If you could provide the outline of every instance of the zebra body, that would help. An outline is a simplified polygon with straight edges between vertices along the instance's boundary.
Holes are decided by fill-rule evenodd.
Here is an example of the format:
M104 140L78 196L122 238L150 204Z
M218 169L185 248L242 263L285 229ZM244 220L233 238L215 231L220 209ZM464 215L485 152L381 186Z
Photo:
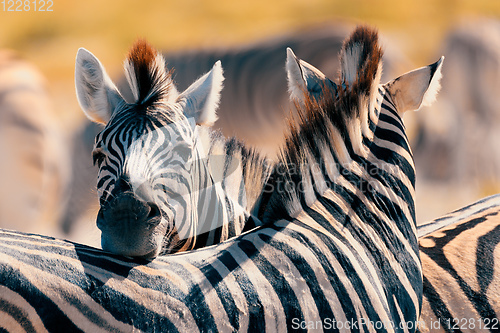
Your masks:
M233 139L227 141L219 134L212 132L209 128L217 118L215 111L218 104L223 78L220 62L216 63L212 70L196 81L181 94L177 91L167 70L162 56L144 42L139 42L131 51L125 66L128 81L134 96L134 102L127 103L111 81L99 61L88 51L80 49L77 56L75 75L78 99L83 110L91 120L105 124L104 130L97 135L93 154L94 162L99 168L97 188L101 206L97 219L97 225L102 231L101 241L103 249L125 255L152 258L161 253L171 253L218 243L242 232L244 227L259 225L258 221L250 216L250 212L258 199L267 174L267 165L256 151L246 148ZM252 187L247 186L248 177L252 177Z
M424 277L423 284L423 304L419 332L497 332L500 328L500 230L500 195L495 195L453 212L418 228L420 250Z
M187 291L186 284L180 284L188 272L198 272L198 287L190 295L184 295L186 300L204 298L199 295L199 290L211 290L214 313L212 323L220 318L215 316L228 317L220 308L227 308L227 303L215 302L213 295L222 295L229 291L236 295L250 298L241 281L243 271L228 274L230 261L213 260L217 273L209 281L203 271L186 264L183 259L186 254L157 258L154 262L147 263L116 256L85 246L47 237L3 230L0 233L0 327L9 332L36 331L41 332L73 329L92 332L107 331L162 331L172 327L159 306L169 296L162 291L171 289L175 282ZM478 244L477 249L481 247L480 242L470 241L482 237L498 239L500 203L498 196L493 196L435 220L444 231L436 230L419 238L425 284L422 311L418 324L419 332L446 332L445 327L447 323L463 325L462 318L472 320L476 331L481 331L479 326L482 322L483 331L495 332L497 321L481 319L474 304L465 294L464 282L472 288L477 282L460 280L474 272L478 278L492 277L487 298L480 299L479 306L484 306L484 300L500 316L499 300L498 274L478 274L484 268L495 269L498 264L498 242L493 243L493 266L491 257L480 255L472 259L468 253L466 259L457 257L453 253L470 252L471 244ZM445 251L442 245L435 252L431 243L447 237L457 227L464 226L457 232L472 231L474 235L462 234L467 241L456 245L452 251ZM247 319L239 319L239 331L260 327L255 325L257 319L269 324L276 317L263 315L263 311L257 311ZM190 301L185 307L190 324L178 327L199 331L196 326L201 320L189 313L207 313L199 310L199 303ZM442 260L429 258L424 251L431 251L446 258L445 262L451 263L452 270L446 270ZM215 248L211 247L191 253L203 254L198 259L208 258ZM246 301L233 303L243 314L250 309ZM124 313L130 316L128 323L123 323ZM450 297L457 295L464 298L458 302ZM464 332L475 331L468 324ZM480 228L486 232L475 233L474 228ZM174 273L165 268L169 266L175 267ZM321 326L308 322L309 328ZM239 255L246 251L238 247ZM445 220L452 223L442 226ZM330 321L325 319L325 329ZM181 299L178 292L175 299ZM59 327L57 320L63 320ZM425 225L417 229L424 230ZM211 301L205 301L205 307Z

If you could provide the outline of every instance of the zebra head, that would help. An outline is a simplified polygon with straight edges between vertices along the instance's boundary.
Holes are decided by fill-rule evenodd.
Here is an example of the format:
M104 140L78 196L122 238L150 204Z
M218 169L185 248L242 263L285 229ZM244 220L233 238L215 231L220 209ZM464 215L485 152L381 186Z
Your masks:
M301 186L296 186L295 192L281 190L274 192L269 207L286 206L287 214L293 216L301 211L303 204L310 206L332 184L345 178L343 173L366 173L369 186L363 187L363 192L367 189L395 198L396 203L409 206L409 219L414 220L414 191L415 173L413 159L402 120L404 112L418 109L423 105L428 105L434 100L438 92L443 58L433 64L405 74L385 84L380 84L382 69L382 50L379 44L377 31L368 27L358 27L344 43L340 55L340 76L332 82L318 69L295 56L291 49L287 49L287 60L286 65L290 98L296 104L296 113L291 115L293 128L288 135L280 162L285 170L291 170L297 174L280 183L296 183L302 178ZM393 186L404 186L406 190L397 189L405 195L394 195L377 176L383 173L405 180ZM296 153L300 147L306 147L309 151L300 154Z
M347 92L361 99L360 107L366 107L373 111L381 94L390 99L400 117L407 111L413 111L432 104L435 100L440 88L441 70L444 57L442 57L435 63L409 72L385 84L379 84L382 72L382 62L378 61L383 53L371 57L372 61L362 61L373 51L368 47L366 39L377 39L376 32L366 27L359 27L351 38L345 42L340 55L341 67L341 76L338 85L324 75L321 71L310 64L296 57L291 48L287 48L287 55L286 66L290 99L302 107L309 97L319 102L326 94L334 98L339 98L339 91ZM370 72L371 76L362 76L366 72ZM365 130L367 124L361 124ZM367 112L360 111L360 116ZM364 38L363 43L357 40ZM361 92L366 96L358 96ZM360 36L364 34L369 36Z
M132 49L124 65L126 77L134 96L133 102L126 102L97 58L82 47L77 53L75 75L77 98L84 112L90 120L104 124L105 128L97 135L92 156L99 168L97 189L100 202L97 224L102 233L101 243L104 250L128 256L149 258L183 247L193 232L193 221L197 219L197 191L208 182L202 170L205 166L203 147L198 141L200 126L211 126L216 120L216 109L219 102L223 79L220 61L213 66L212 70L200 78L182 93L177 92L162 56L144 41L139 41Z
M295 56L292 50L288 47L286 66L290 99L297 105L299 110L306 108L305 104L325 102L325 98L332 101L343 101L347 116L339 123L342 136L348 135L353 142L352 148L357 155L364 156L367 152L362 142L363 138L373 140L373 131L378 122L380 109L390 109L402 118L405 112L417 110L424 106L428 106L433 103L440 88L441 70L444 56L435 63L412 71L384 84L380 83L382 72L382 52L378 45L377 31L368 27L358 27L351 36L344 43L339 57L341 65L340 76L336 83L329 79L318 69ZM350 159L344 159L345 164ZM406 138L404 131L402 135Z

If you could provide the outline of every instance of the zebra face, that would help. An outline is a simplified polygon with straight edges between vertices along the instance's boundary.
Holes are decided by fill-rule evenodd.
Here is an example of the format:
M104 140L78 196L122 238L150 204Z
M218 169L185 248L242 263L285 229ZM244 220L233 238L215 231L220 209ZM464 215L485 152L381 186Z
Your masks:
M184 225L190 220L192 203L191 199L193 191L193 162L196 158L194 123L185 118L172 123L164 120L160 113L154 116L138 118L130 115L135 110L129 110L120 118L118 114L97 137L92 158L99 168L97 189L101 207L97 219L97 226L102 232L102 244L103 248L131 256L156 256L165 247L176 246L170 243L179 237L176 225Z
M216 63L211 71L196 81L185 91L179 94L173 85L169 74L165 69L163 58L145 43L138 43L132 50L125 67L127 78L135 98L133 103L125 102L97 59L87 51L80 50L77 57L76 74L77 95L81 106L90 119L107 125L97 137L93 153L93 161L99 168L97 189L100 202L97 225L101 232L101 242L103 249L115 253L134 257L153 258L160 254L183 246L183 242L190 234L196 214L196 186L203 157L203 151L198 143L198 126L210 126L216 119L215 110L218 104L223 78L220 62Z

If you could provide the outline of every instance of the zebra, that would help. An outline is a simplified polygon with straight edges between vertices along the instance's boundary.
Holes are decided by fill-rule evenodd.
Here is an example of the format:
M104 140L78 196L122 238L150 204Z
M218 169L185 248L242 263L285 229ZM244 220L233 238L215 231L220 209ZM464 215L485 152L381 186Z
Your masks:
M90 247L42 236L26 234L0 229L0 328L10 332L33 331L55 331L59 328L67 330L79 328L84 331L131 331L135 330L154 331L155 323L147 323L153 311L155 319L161 316L159 308L149 303L161 298L159 277L165 277L163 257L156 258L157 265L153 267L151 262L143 266L132 260L111 255ZM442 245L436 253L440 255L428 261L423 257L423 274L432 288L425 284L422 311L418 324L418 332L446 332L445 325L456 328L464 325L463 318L474 321L466 323L461 331L498 330L498 321L490 317L475 316L476 306L485 306L484 302L473 303L476 299L468 299L464 289L457 285L474 286L474 281L459 281L471 271L479 278L491 278L488 302L499 318L498 293L498 274L479 274L479 270L492 269L498 264L498 242L494 243L494 249L479 240L498 239L500 204L500 196L496 195L481 200L417 228L421 251L435 247L432 242L445 238L448 245L458 239L467 238L466 242L459 240L465 254L474 244L474 250L486 246L488 256L467 257L465 261L451 252L445 253ZM110 295L114 298L119 298L123 308L109 308L110 303L103 300ZM226 290L225 286L232 282L228 277L216 289L219 294ZM122 310L131 315L130 325L120 321L124 316ZM71 298L86 300L85 306L80 302L74 302L66 307ZM148 296L142 300L134 292L136 288ZM464 296L459 303L450 298L453 294ZM55 312L44 313L43 310L53 306L58 305ZM65 327L57 321L49 321L49 317L63 319ZM442 262L452 264L453 270L446 270ZM240 331L249 326L241 319ZM30 275L30 271L48 278L37 280L35 273ZM145 319L136 309L143 310L148 315ZM464 304L472 312L463 313ZM438 260L440 256L447 256L445 261ZM485 231L471 233L478 228ZM238 290L230 285L230 291ZM15 261L22 263L14 267ZM134 281L142 283L134 286ZM494 255L492 263L490 254ZM450 284L449 280L458 282ZM176 257L168 256L169 260ZM31 278L30 284L25 283Z
M133 103L127 103L107 74L103 66L93 54L82 48L77 53L75 78L78 101L87 117L93 121L104 124L105 128L97 135L92 155L94 163L99 169L97 190L101 208L97 217L97 226L102 231L101 243L104 250L124 255L149 258L162 254L188 250L219 243L261 223L251 215L269 171L265 159L254 149L248 148L233 138L226 140L220 133L209 130L217 118L216 112L223 80L221 61L216 62L211 71L200 78L183 92L179 93L173 83L170 72L166 69L163 57L144 40L139 40L131 50L124 69L134 96Z
M420 332L481 331L498 331L500 314L500 288L499 273L495 274L495 266L499 262L500 222L497 216L500 211L500 196L496 195L481 200L433 221L417 227L423 274L423 304L421 316L416 325ZM287 62L289 73L295 69L299 78L298 83L305 81L305 85L290 85L291 98L299 102L304 89L310 98L319 99L323 93L323 85L335 89L335 85L315 68L297 58L289 48Z
M0 227L28 232L60 234L57 222L65 208L69 183L70 163L67 150L62 142L63 132L53 107L52 100L48 91L46 79L38 68L14 51L0 48L0 152L2 156L0 164Z
M66 330L77 327L84 331L131 331L144 327L143 331L154 331L154 323L149 323L139 314L125 307L144 310L148 315L153 311L157 317L159 309L134 296L134 280L142 283L148 299L153 302L155 297L160 298L158 277L165 277L161 262L154 268L150 263L144 267L126 258L118 257L81 245L46 237L4 230L0 230L0 315L0 328L10 332L58 330L57 321L50 322L43 310L49 307L50 303L59 305L51 318L64 319L66 326L58 326ZM429 250L438 255L428 261L423 257L424 282L424 293L422 311L418 324L418 332L435 332L458 331L462 325L462 331L497 331L499 326L497 318L476 316L477 307L485 307L485 299L469 298L464 290L472 291L473 281L463 281L469 272L476 272L476 277L484 279L491 278L488 298L489 305L499 317L500 309L498 305L498 274L490 274L498 263L498 242L488 245L488 239L498 240L500 201L500 196L496 195L481 200L417 228L421 251ZM104 304L105 311L99 298L105 296L120 297L121 303L132 316L135 326L121 323L120 309L111 309ZM453 244L458 238L464 249L459 251L468 255L473 243L474 250L486 247L486 256L480 255L471 259L469 255L465 261L452 251L445 254L443 244ZM30 260L37 264L31 270L45 275L51 283L46 287L42 279L36 280L25 266L31 265ZM65 307L70 299L69 295L87 301L85 308L78 301L70 305L71 310ZM434 242L444 238L445 242L434 252ZM18 283L31 277L33 283L29 286ZM57 270L53 268L70 262L70 266ZM457 302L452 299L452 295L461 295L461 301ZM452 264L452 270L446 268L443 262ZM489 269L488 274L480 274L479 270ZM77 279L68 282L68 273ZM123 280L123 284L109 281L114 279ZM471 234L476 228L484 231ZM23 264L15 266L11 264L17 261ZM440 261L440 257L446 256L446 260ZM219 290L225 291L223 283ZM161 261L164 257L160 257L155 261ZM469 320L464 326L464 318ZM467 238L465 243L460 238ZM36 267L43 269L37 272Z
M0 325L7 330L21 329L54 331L59 329L89 331L280 331L287 330L310 331L316 329L343 331L412 332L418 318L422 294L422 274L418 252L413 203L414 168L400 116L404 111L418 108L423 100L436 94L441 63L422 68L383 85L379 84L381 50L376 31L366 27L359 27L346 41L341 53L342 77L335 96L325 87L324 99L305 98L297 103L297 114L304 121L290 125L286 142L266 184L265 211L258 214L264 218L264 224L243 234L216 245L167 256L159 256L152 260L125 257L77 244L46 237L7 231L0 232L0 296L2 308ZM335 163L320 165L316 171L311 167L325 160ZM293 80L302 84L298 75Z
M423 271L423 303L419 329L420 332L453 332L468 331L497 332L500 328L500 277L498 273L500 257L500 195L497 194L483 199L418 227L419 242Z
M429 190L433 192L432 201L443 203L434 208L430 204L428 210L419 215L427 220L488 195L500 192L500 149L497 143L500 139L500 120L499 116L500 97L497 93L500 89L500 21L484 19L462 22L450 30L444 38L439 52L446 56L446 65L443 71L443 82L439 100L426 112L418 113L415 122L419 125L414 147L417 171L422 184L416 185L422 194L422 200L417 200L425 205L429 197L423 194Z

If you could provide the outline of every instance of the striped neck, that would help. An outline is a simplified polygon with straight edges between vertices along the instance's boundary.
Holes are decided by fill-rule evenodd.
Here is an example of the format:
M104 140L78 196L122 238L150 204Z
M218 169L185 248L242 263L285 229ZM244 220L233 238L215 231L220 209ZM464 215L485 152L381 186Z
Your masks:
M252 164L262 165L263 160L244 154L245 149L233 140L226 140L208 128L198 128L198 136L195 144L191 184L190 207L197 207L189 212L190 220L182 223L190 226L189 234L180 241L175 248L169 249L168 252L178 252L207 246L220 243L260 224L256 217L251 217L250 211L254 206L258 198L247 191L247 187L244 174L255 170ZM258 168L261 178L266 176L265 171L266 167ZM178 229L185 228L182 224Z
M364 119L339 116L339 110L343 110L339 98L319 101L309 99L305 110L300 110L304 120L290 131L279 162L275 168L267 187L274 189L266 199L269 203L259 216L265 222L282 218L295 217L310 206L327 191L336 191L344 187L349 188L377 202L377 210L389 216L394 215L394 207L401 212L402 222L415 225L414 191L415 173L413 158L404 129L403 123L384 87L380 84ZM386 203L377 198L387 198ZM364 178L367 183L359 183Z

